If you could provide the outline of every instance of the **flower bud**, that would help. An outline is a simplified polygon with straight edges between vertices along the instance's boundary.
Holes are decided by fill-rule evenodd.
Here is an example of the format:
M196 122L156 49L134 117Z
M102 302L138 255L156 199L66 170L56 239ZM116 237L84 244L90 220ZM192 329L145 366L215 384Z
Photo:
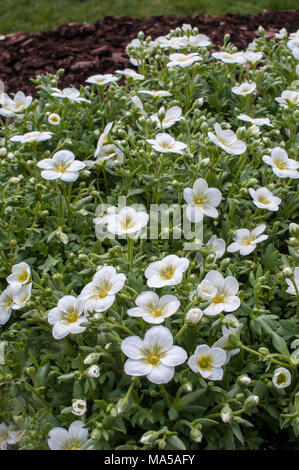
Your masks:
M139 442L145 445L150 445L155 441L158 434L157 432L152 431L148 431L142 436Z
M270 353L268 348L262 347L258 349L258 352L263 355L266 356L268 356Z
M293 272L291 268L290 267L286 267L283 269L283 273L284 277L289 278L291 278L293 276Z
M237 383L245 386L249 386L251 383L251 378L247 375L243 375L241 376L237 379Z
M198 308L193 308L188 311L186 315L186 322L192 324L197 324L200 320L202 318L203 314L202 310Z
M258 403L259 401L259 397L256 395L250 395L252 396L247 397L244 403L244 407L245 409L249 409L255 407Z
M0 148L0 156L6 156L7 154L7 149L5 147L1 147L3 148Z
M220 413L222 421L225 423L229 423L231 421L232 417L232 412L231 408L227 405L223 407Z
M91 365L97 362L98 362L99 358L100 358L100 354L98 353L90 353L84 360L84 365Z
M202 433L199 429L195 428L192 428L190 434L190 438L194 441L198 443L200 443L202 441L202 437L203 437Z
M98 378L100 374L100 370L98 366L96 365L92 365L87 371L87 375L92 378Z

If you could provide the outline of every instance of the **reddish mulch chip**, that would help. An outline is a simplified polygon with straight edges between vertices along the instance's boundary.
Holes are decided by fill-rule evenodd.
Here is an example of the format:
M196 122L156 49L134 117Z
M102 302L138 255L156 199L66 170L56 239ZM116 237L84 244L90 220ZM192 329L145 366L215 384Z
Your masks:
M228 14L224 16L217 17L204 14L197 16L186 15L179 17L174 15L162 16L157 16L145 19L137 19L129 17L115 18L108 16L92 25L71 23L62 26L55 30L43 31L39 33L26 33L22 32L7 36L0 44L0 79L5 83L5 91L12 93L22 90L27 93L34 94L34 86L29 79L46 72L54 73L60 68L64 68L65 72L60 82L61 87L73 85L77 87L84 83L88 76L99 73L110 73L117 69L123 69L131 65L125 51L126 45L142 30L146 36L150 36L154 39L160 35L165 35L172 29L185 23L198 27L200 33L207 34L215 44L222 45L224 34L231 33L231 42L241 50L247 46L258 34L259 25L263 26L266 31L266 37L270 38L280 29L284 27L290 32L295 32L299 27L299 10L287 11L265 11L256 15Z

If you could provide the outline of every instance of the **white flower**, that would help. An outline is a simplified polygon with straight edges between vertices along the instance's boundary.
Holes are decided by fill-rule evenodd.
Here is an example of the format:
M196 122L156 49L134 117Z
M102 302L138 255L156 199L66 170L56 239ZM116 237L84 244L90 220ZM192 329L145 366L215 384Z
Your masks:
M92 282L88 283L83 289L80 295L80 299L84 305L85 312L105 312L114 302L116 293L120 291L123 288L126 278L125 274L117 274L116 269L111 266L103 266L94 276Z
M156 135L156 139L147 139L147 142L151 144L153 147L153 149L159 152L164 153L172 153L183 154L183 150L188 146L180 141L176 141L173 137L166 133L160 133Z
M96 236L100 239L106 238L107 232L105 229L106 225L107 225L108 215L115 214L119 212L119 208L115 206L110 206L107 211L103 211L101 207L100 208L100 212L96 211L96 216L93 220L93 223L96 225L95 230Z
M244 375L239 378L239 382L243 385L248 386L250 385L252 381L250 377L246 374Z
M217 293L217 289L214 285L213 283L206 279L203 279L194 292L191 298L192 298L195 293L198 293L201 299L208 301L212 300L216 295Z
M52 132L47 132L49 131L43 132L38 131L34 131L32 132L26 133L23 135L17 135L10 138L11 141L16 142L26 143L39 142L47 140L52 138Z
M186 315L186 322L193 324L197 324L199 322L203 315L203 311L201 309L197 308L193 308L189 310Z
M222 332L223 336L215 342L213 346L211 347L218 347L226 351L226 360L224 364L228 363L232 355L238 354L241 350L238 348L231 349L227 349L229 345L229 336L234 333L239 332L242 326L240 323L237 328L231 327L231 326L227 328L225 325L222 325ZM231 318L237 321L233 314L229 314L225 317L227 318Z
M152 120L157 122L157 127L160 128L165 129L169 128L175 124L175 123L181 119L182 111L181 107L176 106L172 107L166 111L166 112L161 124L158 114L158 113L152 115L151 118Z
M216 347L211 348L207 345L199 345L196 349L193 355L188 359L188 364L192 371L196 373L200 373L203 377L209 380L221 380L223 376L223 371L222 367L225 363L226 357L226 352L220 348Z
M12 267L12 274L9 275L6 279L7 281L13 288L21 286L28 282L30 280L31 272L30 266L26 263L24 262L20 262L22 263L17 264Z
M100 375L100 370L99 366L95 365L92 365L87 371L87 375L92 378L98 378Z
M258 208L265 209L272 211L277 211L281 202L280 198L273 195L271 191L264 187L262 187L255 190L253 188L249 188L249 192L252 198L254 203Z
M183 54L178 53L174 53L169 55L170 62L166 63L168 68L172 67L179 66L183 68L187 67L198 61L202 60L202 56L201 58L197 53Z
M125 363L125 373L134 376L141 376L145 375L152 382L158 384L168 383L173 378L175 367L185 362L187 358L187 354L183 348L177 346L173 346L173 338L171 333L165 326L155 326L148 330L145 335L143 340L137 336L131 336L122 341L121 350L128 358Z
M84 428L84 423L80 421L74 421L70 426L68 430L60 427L53 428L49 433L48 445L51 450L80 450L88 445L88 430ZM89 445L89 449L91 448Z
M214 262L215 263L217 259L221 258L224 255L226 247L226 244L224 240L220 238L217 238L216 235L212 235L212 236L207 243L207 245L206 246L211 248L215 255Z
M286 279L286 281L288 285L286 292L292 295L297 295L293 282L289 279ZM295 267L294 272L294 281L297 287L298 291L299 291L299 267Z
M287 369L283 367L278 367L274 372L274 374L272 380L273 383L276 388L281 389L288 387L290 384L292 379L291 374Z
M240 300L237 294L239 290L239 284L236 278L232 276L227 276L225 279L219 271L211 270L205 277L205 278L200 285L201 291L206 290L206 300L210 300L211 304L204 309L204 314L208 316L214 316L219 314L222 312L231 312L237 310L240 305ZM208 281L208 283L203 284L204 281Z
M211 45L212 44L209 38L209 37L204 34L198 34L196 35L186 36L175 38L173 38L178 40L178 42L179 48L188 47L188 46L197 48L198 47L207 47Z
M232 90L233 93L239 95L246 96L254 92L256 88L256 83L245 82L241 84L241 85L233 87Z
M279 39L283 39L287 38L288 34L287 30L285 28L281 28L278 33L275 33L275 37Z
M12 308L17 310L23 308L30 298L31 296L32 283L30 283L26 285L23 285L15 290L14 294L13 299L14 304L13 304Z
M11 315L12 311L12 310L15 306L14 301L14 295L18 292L19 288L15 288L9 285L1 294L0 297L0 325L4 325L9 319Z
M244 141L238 140L234 132L230 130L222 130L221 126L216 122L215 129L216 135L208 131L208 136L212 142L220 147L228 153L234 155L239 155L245 152L247 147Z
M145 77L143 75L139 74L135 71L132 69L126 68L126 69L122 71L123 70L116 70L115 72L119 74L123 75L134 80L144 80Z
M290 33L289 38L292 39L299 39L299 28L296 32L292 33Z
M299 173L297 169L299 168L299 163L292 159L288 158L288 154L284 149L279 147L274 147L271 153L271 156L265 155L263 157L263 161L267 164L271 166L273 171L276 176L283 178L292 178L296 179L299 178Z
M58 306L54 308L49 311L48 316L48 320L51 325L54 325L52 332L54 338L58 340L63 338L69 334L77 334L83 332L86 328L79 325L87 320L83 314L83 303L80 299L70 295L62 297L58 302Z
M113 126L113 122L109 122L105 127L103 132L100 136L98 140L96 150L94 154L94 158L97 158L98 154L99 154L103 144L108 142L108 135Z
M186 258L180 258L176 255L168 255L160 261L153 262L146 268L145 272L145 276L147 279L147 285L152 288L158 288L163 287L169 285L175 285L179 284L182 280L183 274L188 268L189 264L189 260Z
M160 298L156 293L149 291L145 291L138 296L135 301L137 307L129 309L127 312L129 316L136 317L142 317L145 322L153 324L158 324L163 323L165 319L171 316L176 313L180 306L180 302L175 296L171 295L165 295Z
M139 90L138 93L148 94L149 95L156 98L172 96L172 93L169 92L164 90L158 90L154 91L148 90Z
M138 212L132 207L123 207L118 213L112 214L107 215L108 232L119 235L126 234L132 234L138 232L147 225L149 219L149 215L145 212L140 211Z
M236 230L236 234L234 238L235 241L228 246L227 249L228 252L235 252L239 251L241 255L247 255L254 251L256 247L257 243L259 243L267 239L269 237L266 235L261 235L266 228L266 224L261 224L251 231L247 229L240 229Z
M55 113L51 113L48 117L48 120L49 124L56 126L60 124L61 119L59 115Z
M244 54L240 52L234 53L233 54L226 52L214 52L216 53L212 53L212 57L213 57L225 63L232 64L245 64L247 60Z
M287 46L290 50L295 59L299 60L299 37L292 39L287 42Z
M197 222L201 221L204 215L214 218L218 216L218 212L216 208L220 203L222 198L222 194L220 190L216 188L209 188L207 182L202 178L198 178L195 182L192 189L188 187L184 189L183 195L185 200L188 205L187 208L186 213L188 220L193 222Z
M123 164L124 155L122 151L117 147L113 144L109 144L107 145L102 145L100 149L97 149L95 154L97 159L95 161L87 160L83 163L85 163L87 167L91 168L97 165L105 163L105 166L109 168L113 167L116 163Z
M281 106L284 108L294 107L298 107L299 105L299 91L296 91L286 90L284 91L283 91L280 97L276 97L275 99L279 104Z
M26 97L22 91L18 91L15 95L13 100L9 97L7 93L0 93L0 115L7 117L13 117L17 116L21 117L24 115L20 114L31 105L32 99L31 95Z
M244 54L244 55L248 62L249 62L254 65L263 58L263 53L261 52L246 51Z
M62 181L71 182L75 181L79 176L79 171L87 165L85 163L77 160L75 160L75 155L71 151L67 150L60 150L54 154L52 158L44 159L37 163L37 166L42 169L41 175L44 179L51 180L61 179Z
M3 423L0 423L0 450L6 450L8 444L15 444L20 441L23 437L25 432L24 430L14 431L10 431L7 426Z
M89 77L86 81L88 83L102 86L116 81L118 80L118 77L116 77L111 74L103 74L105 75L97 74L99 75L94 75Z
M87 409L87 405L85 400L78 399L72 403L72 413L78 416L81 416L85 414Z
M136 95L134 95L131 99L137 111L137 113L142 115L146 117L147 117L147 114L144 109L143 104L139 97Z
M274 126L270 123L270 119L268 118L252 118L244 114L241 114L236 117L239 119L246 122L249 122L254 125L259 126L267 125L271 127L273 127Z
M68 87L61 90L57 88L52 88L51 96L52 96L60 98L67 99L71 102L76 102L80 103L81 102L85 102L89 103L90 102L86 99L80 96L80 91L73 87Z

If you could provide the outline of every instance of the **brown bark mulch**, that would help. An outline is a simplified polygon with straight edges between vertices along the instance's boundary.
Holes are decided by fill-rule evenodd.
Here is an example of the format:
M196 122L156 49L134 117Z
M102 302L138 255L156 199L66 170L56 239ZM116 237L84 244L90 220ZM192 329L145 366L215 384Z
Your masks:
M142 30L146 36L150 36L154 39L159 36L167 34L170 30L187 23L198 27L200 33L208 34L214 44L222 45L224 34L231 33L231 42L241 50L245 48L258 34L259 25L263 26L266 31L266 37L270 38L284 26L289 32L295 32L299 27L299 10L284 11L264 11L256 15L227 14L219 17L203 14L196 16L187 15L179 17L174 15L162 16L156 16L145 19L137 19L129 17L114 18L109 16L92 24L82 24L70 23L53 30L31 33L20 32L12 35L7 35L5 39L0 42L0 78L4 83L6 92L13 93L21 90L32 95L34 87L30 79L46 72L54 73L60 68L64 68L65 72L60 82L60 87L73 86L77 87L84 83L88 76L99 73L108 73L131 66L125 51L126 45Z

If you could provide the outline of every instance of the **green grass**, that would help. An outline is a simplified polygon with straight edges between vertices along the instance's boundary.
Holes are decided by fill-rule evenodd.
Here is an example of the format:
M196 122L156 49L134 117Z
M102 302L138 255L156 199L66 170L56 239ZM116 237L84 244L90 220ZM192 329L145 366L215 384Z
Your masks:
M265 9L275 10L280 9L298 9L298 0L212 0L173 0L169 1L161 0L113 0L0 0L0 34L10 33L20 31L27 31L31 32L54 28L71 21L79 23L86 22L91 23L108 15L118 17L124 15L143 18L155 15L178 14L176 15L207 13L218 15L230 12L235 13L246 13L255 14Z

